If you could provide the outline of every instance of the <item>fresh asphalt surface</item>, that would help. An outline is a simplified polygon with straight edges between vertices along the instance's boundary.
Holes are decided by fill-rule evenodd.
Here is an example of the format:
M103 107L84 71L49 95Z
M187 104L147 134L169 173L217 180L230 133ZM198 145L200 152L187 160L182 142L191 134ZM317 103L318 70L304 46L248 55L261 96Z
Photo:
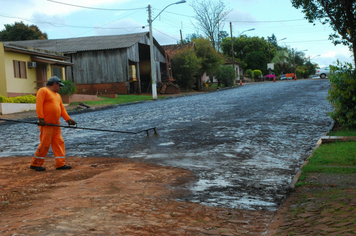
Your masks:
M292 179L305 159L310 155L320 137L331 128L332 122L327 113L333 111L326 98L330 86L329 81L317 79L255 84L209 93L141 103L104 110L73 115L70 116L78 122L78 126L91 128L133 131L156 127L160 136L156 137L150 131L150 138L146 138L145 132L136 135L74 129L62 129L66 145L67 156L95 157L124 157L137 158L147 162L189 169L197 175L197 181L186 186L192 191L191 195L182 199L210 205L234 208L276 210L287 194ZM11 156L32 156L38 144L39 129L34 124L7 124L0 127L0 135L2 139L0 146L0 157Z

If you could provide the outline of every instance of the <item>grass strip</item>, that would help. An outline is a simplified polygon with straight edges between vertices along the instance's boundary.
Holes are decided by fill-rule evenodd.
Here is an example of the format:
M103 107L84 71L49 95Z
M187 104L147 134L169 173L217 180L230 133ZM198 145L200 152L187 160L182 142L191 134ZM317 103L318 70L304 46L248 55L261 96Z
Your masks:
M331 131L327 134L330 136L356 136L356 128L348 128L346 129Z
M104 99L105 100L91 101L86 101L85 104L93 106L94 105L112 105L129 103L134 102L146 101L153 100L152 96L148 95L117 95L117 98L112 98L100 97ZM78 105L79 102L73 102L69 105ZM159 96L158 99L162 99L167 97L166 96Z
M315 185L315 183L304 182L308 177L310 173L325 173L330 174L334 173L343 174L356 174L356 143L352 141L347 142L338 142L322 144L319 148L315 150L311 157L308 160L308 164L303 167L301 175L299 178L299 182L295 186L311 185Z

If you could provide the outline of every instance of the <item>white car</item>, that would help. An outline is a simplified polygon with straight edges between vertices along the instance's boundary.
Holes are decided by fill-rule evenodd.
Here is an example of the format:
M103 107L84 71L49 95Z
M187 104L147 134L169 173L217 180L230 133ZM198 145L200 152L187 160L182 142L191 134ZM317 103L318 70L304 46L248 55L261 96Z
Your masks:
M330 68L328 67L322 67L324 68L316 69L316 73L315 74L316 76L320 76L321 79L324 79L329 76L330 72Z

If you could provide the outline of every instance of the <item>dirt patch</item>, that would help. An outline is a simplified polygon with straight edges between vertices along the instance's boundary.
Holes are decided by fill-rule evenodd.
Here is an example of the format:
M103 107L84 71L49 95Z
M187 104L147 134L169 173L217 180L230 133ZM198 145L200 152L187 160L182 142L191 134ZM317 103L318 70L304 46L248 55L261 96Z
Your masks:
M0 159L0 235L7 235L260 235L265 232L273 216L273 212L251 211L229 209L204 206L200 204L175 200L177 196L181 197L189 194L181 185L191 181L195 181L196 177L189 171L182 169L135 162L129 159L109 158L81 158L77 157L67 158L67 163L73 166L72 170L57 171L54 167L54 159L48 158L45 163L47 171L39 172L29 169L30 157L7 157Z

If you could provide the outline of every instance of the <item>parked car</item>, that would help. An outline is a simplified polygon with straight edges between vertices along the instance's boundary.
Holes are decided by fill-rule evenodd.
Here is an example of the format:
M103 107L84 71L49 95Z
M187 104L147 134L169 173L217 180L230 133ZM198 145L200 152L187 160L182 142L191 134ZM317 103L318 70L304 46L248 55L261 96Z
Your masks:
M316 76L320 76L321 79L324 79L329 76L330 72L330 68L328 67L322 67L324 68L316 69L316 73L315 74Z
M291 80L294 78L292 77L286 77L286 74L282 74L280 80Z

